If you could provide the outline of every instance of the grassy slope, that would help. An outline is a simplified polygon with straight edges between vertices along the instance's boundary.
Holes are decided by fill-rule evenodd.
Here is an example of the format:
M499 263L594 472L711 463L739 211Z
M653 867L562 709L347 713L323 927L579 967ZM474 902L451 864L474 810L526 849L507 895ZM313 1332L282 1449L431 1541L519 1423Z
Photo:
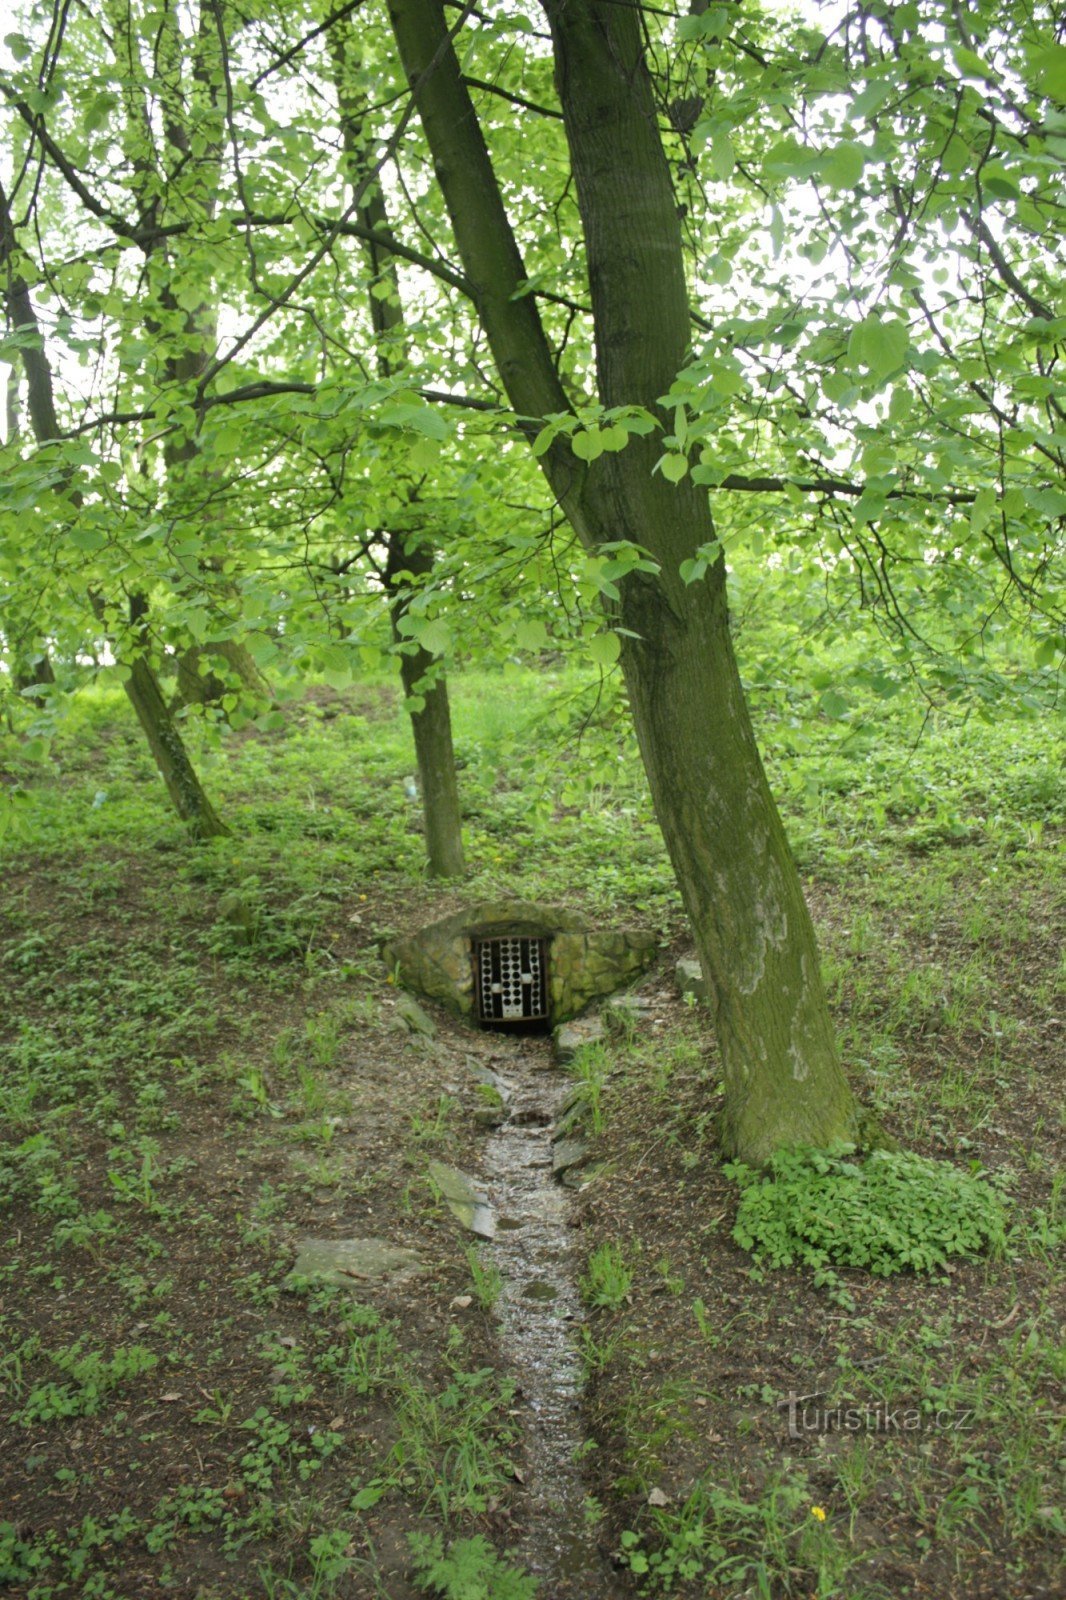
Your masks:
M426 1153L477 1162L472 1107L448 1088L463 1041L449 1032L428 1052L400 1035L372 939L455 902L422 884L417 819L404 795L408 738L389 686L369 685L290 706L284 732L229 735L201 760L234 837L197 850L177 831L118 694L85 694L43 771L21 766L14 740L3 751L4 772L26 790L11 801L0 926L3 965L0 1374L7 1545L0 1539L0 1571L15 1593L407 1595L409 1531L487 1532L503 1549L515 1501L506 1399L489 1315L452 1306L472 1290L469 1262L422 1176ZM666 1592L685 1592L685 1558L728 1593L750 1583L851 1596L880 1579L891 1592L1030 1593L1049 1571L1055 1130L1056 851L1058 750L1038 718L929 722L904 700L862 700L841 720L819 718L765 675L757 694L770 766L809 885L847 1056L867 1097L908 1146L988 1164L1018 1198L1010 1257L937 1284L855 1282L849 1310L793 1272L759 1278L728 1236L733 1195L714 1158L714 1053L704 1025L659 985L654 1036L616 1043L587 1070L606 1172L582 1197L587 1254L619 1249L632 1279L592 1312L588 1333L590 1439L606 1546L665 1552ZM458 682L457 730L475 895L510 890L651 924L681 949L685 932L636 764L614 702L577 677L513 671ZM418 1243L435 1265L419 1301L352 1313L346 1300L279 1293L298 1231L385 1233ZM978 1413L977 1433L791 1442L781 1427L780 1398L808 1388L838 1396L929 1396Z

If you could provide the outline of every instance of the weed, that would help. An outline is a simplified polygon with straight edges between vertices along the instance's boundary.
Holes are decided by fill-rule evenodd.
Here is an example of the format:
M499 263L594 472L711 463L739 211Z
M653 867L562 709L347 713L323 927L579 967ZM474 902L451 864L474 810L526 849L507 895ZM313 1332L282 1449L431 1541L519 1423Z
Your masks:
M336 1376L344 1386L363 1396L388 1388L397 1381L400 1367L399 1352L394 1325L383 1321L375 1309L353 1302L337 1308L345 1342L331 1345L314 1359L316 1370ZM320 1307L324 1303L319 1300L313 1303Z
M445 1550L441 1536L410 1533L408 1538L417 1586L425 1592L435 1594L443 1600L533 1600L537 1587L536 1581L502 1559L483 1536L479 1535L455 1541Z
M906 1154L874 1150L864 1161L852 1160L849 1147L833 1152L797 1148L772 1155L766 1175L734 1162L723 1170L740 1185L741 1197L733 1239L770 1267L799 1264L814 1268L816 1282L835 1283L835 1266L861 1268L881 1277L907 1269L927 1271L945 1267L951 1257L973 1256L983 1250L1004 1251L1004 1203L986 1181L949 1165Z
M430 1114L425 1115L414 1113L409 1118L410 1134L415 1140L424 1144L434 1144L440 1142L447 1134L455 1113L459 1110L459 1101L453 1096L443 1092L438 1098Z
M101 1352L85 1351L79 1341L66 1351L50 1353L51 1362L71 1380L63 1383L47 1380L33 1385L26 1394L25 1403L13 1418L24 1426L65 1418L95 1415L111 1392L125 1383L153 1369L158 1363L158 1357L142 1345L117 1350L109 1360Z
M811 1593L824 1600L836 1595L854 1597L863 1592L850 1584L841 1588L850 1571L864 1559L838 1533L824 1508L812 1502L811 1488L802 1472L790 1478L782 1473L773 1475L757 1500L746 1499L736 1487L700 1481L678 1509L657 1508L651 1512L651 1536L630 1529L621 1537L621 1560L654 1591L669 1594L679 1582L726 1588L730 1594L752 1594L764 1600L775 1594ZM795 1588L795 1579L805 1580L801 1592Z
M499 1384L490 1368L473 1372L456 1372L444 1389L435 1395L414 1378L403 1378L398 1385L397 1436L390 1458L397 1478L438 1508L445 1519L463 1511L483 1512L492 1497L501 1493L512 1473L503 1447L513 1439L505 1414L514 1390L510 1383Z
M602 1044L587 1044L580 1047L575 1053L569 1069L577 1080L571 1099L572 1113L571 1122L586 1126L595 1137L604 1132L605 1121L602 1103L603 1090L612 1065L609 1053Z
M620 1248L610 1243L605 1243L594 1250L590 1255L585 1275L581 1279L581 1292L585 1303L591 1306L617 1309L626 1301L632 1285L633 1269L627 1264Z
M503 1288L503 1280L501 1272L493 1263L485 1264L475 1246L466 1246L465 1253L471 1274L475 1297L483 1310L487 1312L492 1310L500 1298Z

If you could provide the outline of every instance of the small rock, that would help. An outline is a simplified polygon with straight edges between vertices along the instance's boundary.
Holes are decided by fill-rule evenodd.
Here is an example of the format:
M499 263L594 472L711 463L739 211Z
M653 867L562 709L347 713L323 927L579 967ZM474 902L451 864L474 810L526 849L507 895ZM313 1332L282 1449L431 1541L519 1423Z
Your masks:
M421 1269L421 1259L417 1251L375 1238L328 1239L305 1238L299 1241L297 1259L283 1287L294 1287L293 1279L316 1278L354 1288L359 1284L385 1278L398 1281L411 1276Z
M675 969L675 978L682 996L692 995L702 1004L709 1004L710 1000L709 986L703 975L700 962L693 958L682 958L677 963Z
M496 1218L485 1193L465 1173L436 1161L429 1163L428 1172L452 1213L463 1226L478 1236L490 1240L495 1236Z
M588 1144L583 1139L567 1137L559 1140L553 1145L552 1160L553 1175L558 1179L562 1179L567 1172L581 1164L586 1158L588 1151Z
M554 1052L558 1064L565 1065L572 1062L578 1050L587 1045L602 1042L605 1037L605 1028L602 1020L597 1014L557 1026L553 1035Z
M396 1013L410 1032L420 1034L427 1038L434 1038L437 1031L436 1026L417 1000L409 994L401 994L396 1001Z

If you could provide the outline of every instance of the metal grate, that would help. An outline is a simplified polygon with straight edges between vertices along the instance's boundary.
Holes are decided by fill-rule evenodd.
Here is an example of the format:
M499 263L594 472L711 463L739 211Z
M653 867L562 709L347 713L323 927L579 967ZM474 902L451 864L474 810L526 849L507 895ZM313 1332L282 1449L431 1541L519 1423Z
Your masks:
M479 1016L482 1021L543 1021L548 1019L546 940L526 937L500 937L477 941L476 952Z

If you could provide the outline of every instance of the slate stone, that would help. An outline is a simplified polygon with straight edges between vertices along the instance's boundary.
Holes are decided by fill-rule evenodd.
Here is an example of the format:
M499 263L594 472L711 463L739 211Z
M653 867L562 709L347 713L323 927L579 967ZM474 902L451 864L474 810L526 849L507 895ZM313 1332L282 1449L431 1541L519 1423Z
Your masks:
M431 1038L435 1037L437 1030L435 1024L415 998L408 994L402 994L397 998L396 1010L398 1016L409 1031Z
M484 1190L477 1186L473 1180L460 1171L437 1161L429 1163L428 1172L452 1213L463 1226L479 1237L491 1240L496 1233L496 1218Z
M574 1137L565 1137L555 1142L552 1153L552 1165L553 1175L558 1179L562 1179L567 1172L583 1163L588 1153L588 1145L584 1140Z
M599 1015L592 1015L561 1024L553 1031L553 1044L556 1061L563 1066L572 1063L576 1054L583 1046L601 1042L605 1037L605 1027Z
M377 1237L343 1239L327 1239L305 1238L298 1242L296 1261L286 1282L289 1287L295 1278L314 1278L351 1287L377 1280L403 1281L421 1270L422 1262L418 1252L409 1248L396 1246Z
M683 996L691 994L702 1004L709 1004L710 998L709 986L703 975L700 962L693 958L683 958L677 961L675 969L675 977L679 990Z

